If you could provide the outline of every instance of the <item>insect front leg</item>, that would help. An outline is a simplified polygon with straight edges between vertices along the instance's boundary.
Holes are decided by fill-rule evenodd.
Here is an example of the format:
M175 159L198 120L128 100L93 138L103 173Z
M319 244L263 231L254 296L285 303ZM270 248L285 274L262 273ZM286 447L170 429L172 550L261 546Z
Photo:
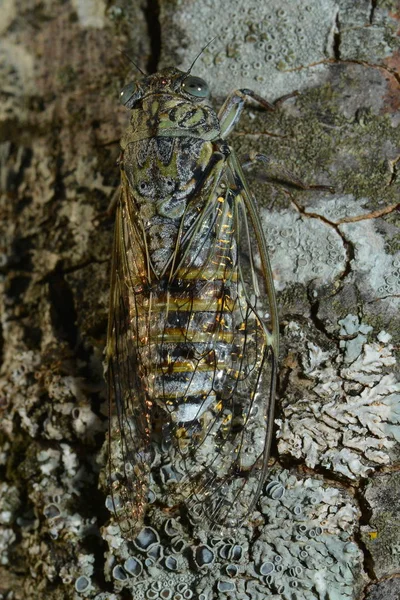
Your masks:
M221 108L218 114L221 130L221 138L225 139L239 120L246 102L246 98L251 98L267 110L272 111L276 110L276 107L287 99L298 95L298 92L294 92L281 97L272 104L260 96L250 89L245 88L233 91L227 98Z
M228 136L230 132L239 120L246 102L246 98L252 98L262 106L268 110L275 110L274 106L251 90L247 89L240 89L234 91L227 97L218 114L221 130L221 138L224 139Z

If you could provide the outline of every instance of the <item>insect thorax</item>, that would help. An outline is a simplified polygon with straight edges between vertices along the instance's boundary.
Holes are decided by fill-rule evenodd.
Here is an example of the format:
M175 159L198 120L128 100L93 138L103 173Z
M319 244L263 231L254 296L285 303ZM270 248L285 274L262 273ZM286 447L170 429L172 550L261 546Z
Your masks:
M209 140L218 139L220 132L220 124L213 108L209 102L200 104L189 101L179 96L168 93L147 95L142 101L142 110L132 110L130 124L121 141L121 146L123 150L132 142L160 136L167 137L188 137Z

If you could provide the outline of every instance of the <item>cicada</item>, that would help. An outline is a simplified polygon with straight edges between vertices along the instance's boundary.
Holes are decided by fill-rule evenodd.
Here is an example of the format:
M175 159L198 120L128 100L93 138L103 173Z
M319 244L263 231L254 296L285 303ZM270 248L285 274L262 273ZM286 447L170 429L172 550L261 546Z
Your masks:
M189 72L168 68L126 86L121 93L122 103L131 111L130 124L122 139L120 160L121 184L117 207L112 262L110 307L106 358L110 403L117 408L110 427L110 471L113 505L124 534L131 537L138 532L151 497L169 513L176 510L207 531L238 526L252 512L265 480L273 422L278 349L277 310L267 245L253 195L233 150L225 140L238 121L248 96L265 107L271 106L248 88L231 92L218 114L213 108L207 83Z

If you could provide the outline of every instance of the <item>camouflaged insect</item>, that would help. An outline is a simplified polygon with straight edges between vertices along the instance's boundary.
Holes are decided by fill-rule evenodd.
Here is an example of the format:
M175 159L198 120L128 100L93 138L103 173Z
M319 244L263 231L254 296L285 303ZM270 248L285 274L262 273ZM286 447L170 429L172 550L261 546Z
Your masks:
M234 91L227 99L218 114L212 108L207 82L175 68L168 68L128 86L121 92L122 103L132 111L130 124L121 142L121 191L117 210L114 241L107 353L107 370L110 401L117 411L110 424L110 472L113 506L123 533L132 539L140 528L147 505L154 499L169 512L185 513L192 522L208 530L237 526L252 512L265 478L273 421L273 406L278 348L277 311L266 244L253 197L234 152L225 139L238 120L248 95L267 108L271 105L248 89Z

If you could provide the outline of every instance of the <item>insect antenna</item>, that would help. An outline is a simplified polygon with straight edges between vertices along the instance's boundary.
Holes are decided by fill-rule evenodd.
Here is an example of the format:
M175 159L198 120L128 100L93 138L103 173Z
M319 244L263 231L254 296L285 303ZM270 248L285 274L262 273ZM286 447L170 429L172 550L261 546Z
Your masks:
M198 59L205 50L218 36L215 36L204 46L195 58L190 67L186 73L187 75L190 74L191 71L194 65Z
M119 50L120 53L128 59L143 76L147 76L147 72L146 74L133 60L125 51L121 50Z

